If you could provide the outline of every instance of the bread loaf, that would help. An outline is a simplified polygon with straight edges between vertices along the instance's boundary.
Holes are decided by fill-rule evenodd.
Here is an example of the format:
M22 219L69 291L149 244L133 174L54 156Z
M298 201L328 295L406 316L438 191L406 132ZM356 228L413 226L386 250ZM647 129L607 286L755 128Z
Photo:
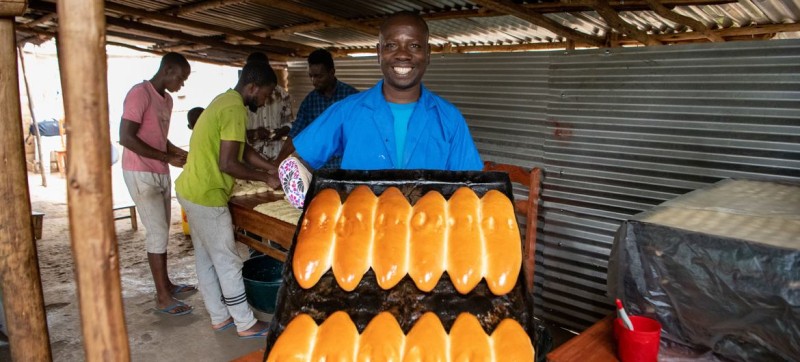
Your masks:
M416 322L407 335L404 349L403 362L443 362L448 360L448 344L449 338L439 318L433 312L429 312L422 315Z
M447 202L439 192L431 191L418 200L413 209L411 223L411 235L409 253L409 274L419 290L429 292L435 287L443 273L446 265L445 240L447 225Z
M362 185L353 190L342 205L337 192L330 189L320 191L310 203L302 222L292 263L293 269L299 285L307 289L315 285L331 266L335 277L342 290L353 291L370 267L374 270L379 286L384 289L392 289L407 274L411 277L418 289L425 292L432 291L446 270L458 293L468 294L484 277L492 293L502 295L509 293L517 283L522 260L522 252L519 230L511 200L500 191L490 190L481 199L468 187L459 188L448 201L437 191L428 192L412 207L398 188L387 188L380 197L376 197L368 187Z
M448 226L446 250L447 256L447 262L446 269L455 288L460 294L465 294L471 291L482 279L485 261L485 252L480 232L479 205L480 200L474 192L469 187L460 187L451 197L448 201Z
M326 271L331 267L335 240L335 233L337 222L342 205L338 193L332 189L324 189L318 193L310 203L302 221L298 235L292 262L293 272L298 283L301 287L307 289L315 285Z
M336 233L336 240L334 250L334 258L332 264L334 275L340 287L346 291L354 290L370 267L374 234L374 215L377 204L377 198L368 186L362 185L357 187L351 192L342 206L342 210L337 222Z
M461 313L456 319L449 333L450 343L450 361L457 362L484 361L494 361L489 338L475 316L469 313Z
M306 314L300 314L293 319L282 333L270 351L267 362L304 362L310 360L315 343L318 330L318 326L310 316Z
M405 342L405 335L397 321L391 313L385 312L381 312L371 320L360 336L359 347L356 360L359 362L400 362L402 355Z
M383 192L378 199L377 210L375 216L375 238L373 246L372 267L376 275L378 285L384 289L391 289L408 273L409 239L409 224L412 208L406 198L397 187L390 187Z
M520 324L512 319L503 319L490 337L486 334L477 318L469 313L462 313L457 318L448 335L437 315L429 311L419 318L408 333L404 335L395 317L390 312L382 312L371 320L360 336L355 325L347 313L338 311L329 316L319 327L307 314L301 314L294 318L279 337L269 353L267 362L298 361L420 362L425 361L474 361L533 362L535 353L529 337Z
M492 293L496 295L504 295L511 291L515 285L519 275L522 259L520 235L513 206L506 195L496 190L489 190L481 199L481 233L484 242L486 254L486 262L483 275Z
M311 361L354 361L358 349L359 335L354 323L346 312L338 311L328 317L319 327L316 340L312 354Z
M495 329L490 338L493 348L496 360L507 362L527 362L534 361L535 353L530 339L528 335L519 323L512 319L504 319Z

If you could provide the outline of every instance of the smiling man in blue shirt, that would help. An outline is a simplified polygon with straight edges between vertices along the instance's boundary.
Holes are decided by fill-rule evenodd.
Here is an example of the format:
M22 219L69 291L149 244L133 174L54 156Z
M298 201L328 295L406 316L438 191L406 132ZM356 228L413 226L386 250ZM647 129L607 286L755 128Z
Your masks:
M483 165L464 118L455 106L425 88L421 81L430 60L429 33L427 25L419 15L409 12L400 12L389 17L381 26L378 47L378 57L384 79L367 91L353 95L331 106L294 139L295 153L312 168L320 168L331 155L342 154L342 169L359 169L363 170L388 169L481 170Z

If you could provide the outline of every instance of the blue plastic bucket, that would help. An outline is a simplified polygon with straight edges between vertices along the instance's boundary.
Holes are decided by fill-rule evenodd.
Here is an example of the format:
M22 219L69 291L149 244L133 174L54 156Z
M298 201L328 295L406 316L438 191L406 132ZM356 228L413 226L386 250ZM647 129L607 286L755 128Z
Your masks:
M244 281L245 290L248 302L253 307L268 314L274 314L278 290L282 282L283 263L272 258L266 255L262 255L250 259L244 262L242 273Z

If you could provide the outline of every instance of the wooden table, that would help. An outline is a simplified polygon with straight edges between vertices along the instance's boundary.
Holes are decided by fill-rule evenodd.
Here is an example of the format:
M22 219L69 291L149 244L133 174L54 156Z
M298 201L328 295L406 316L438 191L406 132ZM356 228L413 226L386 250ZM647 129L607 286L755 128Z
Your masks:
M235 236L236 240L256 250L284 262L287 257L286 252L269 244L269 239L289 251L295 233L296 225L271 217L254 210L257 205L280 200L284 197L269 192L252 195L233 197L228 202L233 224L236 228ZM245 234L244 231L260 236L263 241L257 240Z
M551 352L547 356L547 362L557 362L561 361L566 362L572 361L589 362L595 362L618 361L616 354L616 348L613 337L613 323L614 319L613 315L609 315L593 325L580 334L574 337Z

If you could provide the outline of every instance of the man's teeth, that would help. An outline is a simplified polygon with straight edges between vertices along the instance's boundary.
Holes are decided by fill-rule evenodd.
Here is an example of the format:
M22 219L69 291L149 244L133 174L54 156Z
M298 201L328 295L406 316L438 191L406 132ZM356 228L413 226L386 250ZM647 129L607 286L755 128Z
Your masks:
M409 73L412 69L411 67L394 67L393 70L397 73L401 75L404 75Z

